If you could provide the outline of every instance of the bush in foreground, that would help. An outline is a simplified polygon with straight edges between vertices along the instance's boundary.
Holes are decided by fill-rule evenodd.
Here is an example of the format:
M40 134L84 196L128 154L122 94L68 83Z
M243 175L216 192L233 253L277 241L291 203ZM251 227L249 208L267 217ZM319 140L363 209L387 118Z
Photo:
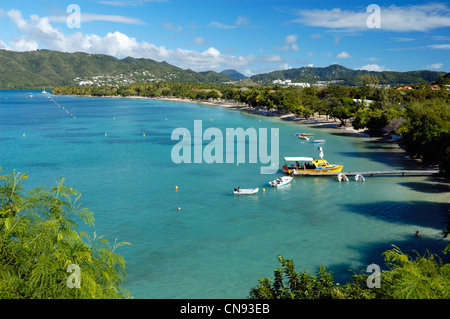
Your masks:
M278 256L281 267L276 268L274 272L274 278L260 278L258 285L250 290L249 298L254 299L446 299L450 298L450 265L441 261L437 256L430 254L423 256L419 255L414 259L403 253L399 248L394 246L394 248L383 253L388 270L380 273L380 287L369 289L367 285L368 273L353 274L353 281L342 286L334 282L332 272L328 272L325 267L321 266L317 275L305 271L297 274L293 261L282 257Z
M78 225L71 218L78 217L91 226L94 222L93 214L88 208L82 208L78 201L81 195L75 190L63 185L63 178L55 187L47 188L40 187L25 193L23 185L28 175L14 172L12 175L0 176L0 298L7 299L58 299L69 299L73 298L88 299L105 298L110 299L128 297L128 292L119 287L126 277L124 258L114 252L117 248L128 243L122 242L111 245L101 236L90 237L84 232L77 232Z

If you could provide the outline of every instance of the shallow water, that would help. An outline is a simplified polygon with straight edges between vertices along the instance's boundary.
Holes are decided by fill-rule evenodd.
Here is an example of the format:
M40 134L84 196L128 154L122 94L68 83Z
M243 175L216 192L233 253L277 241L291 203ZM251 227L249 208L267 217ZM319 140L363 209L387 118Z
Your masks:
M81 202L95 212L96 224L90 231L133 244L118 249L127 261L128 280L125 286L135 298L245 298L260 277L273 276L278 254L294 259L298 271L306 269L314 273L321 264L333 270L336 281L350 280L348 269L359 271L374 261L382 265L381 253L395 244L405 251L429 249L440 254L447 242L439 240L439 234L448 220L449 184L435 177L366 177L366 182L339 183L335 178L313 177L298 177L282 189L269 188L267 182L280 175L260 175L261 163L189 164L173 164L170 151L177 142L170 139L174 128L183 127L193 132L194 120L203 120L203 128L216 127L225 133L227 128L279 128L280 156L318 156L317 145L295 138L295 132L312 132L316 139L324 138L325 158L332 163L344 163L344 171L414 169L416 165L394 146L377 142L369 138L343 136L340 130L311 127L212 106L164 101L135 99L86 98L43 95L33 91L33 98L28 98L30 91L0 91L0 165L5 173L16 169L30 174L27 187L50 185L63 176L66 184L82 193ZM260 187L260 193L250 196L234 196L231 191L238 186L245 188ZM422 235L420 239L413 238L416 230Z

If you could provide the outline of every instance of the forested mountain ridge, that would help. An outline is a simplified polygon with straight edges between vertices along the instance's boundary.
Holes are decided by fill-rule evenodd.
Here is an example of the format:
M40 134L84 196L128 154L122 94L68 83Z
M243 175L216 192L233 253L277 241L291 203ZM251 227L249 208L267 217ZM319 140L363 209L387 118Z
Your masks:
M446 74L442 72L424 70L403 72L387 71L380 72L360 70L353 70L336 64L325 67L307 67L297 68L281 71L275 71L268 73L255 75L249 78L258 83L266 84L278 79L283 80L291 80L292 82L309 83L317 83L318 81L347 86L363 86L365 75L370 74L376 75L380 85L388 85L395 86L409 84L428 83L430 84L438 81Z
M119 59L108 55L81 53L83 52L68 53L46 50L19 52L4 50L0 50L0 89L39 89L44 86L51 87L74 85L93 85L102 86L117 85L121 86L133 83L168 82L222 84L237 83L241 79L264 85L273 84L273 80L286 80L321 85L334 84L348 86L359 86L364 85L364 77L368 74L376 75L380 85L389 85L393 86L409 84L443 82L448 82L448 73L424 70L404 72L385 71L381 72L372 72L360 70L354 70L335 64L325 67L304 67L255 75L245 79L245 76L234 70L225 70L220 73L213 71L198 72L188 69L183 69L165 62L159 62L149 59L128 57L124 59Z
M116 84L124 84L136 82L150 82L154 81L192 83L210 83L219 84L229 81L236 81L232 77L212 71L206 72L195 72L191 70L184 70L165 62L159 62L149 59L138 59L129 57L121 59L106 55L81 53L68 53L46 50L19 52L0 50L0 89L25 89L40 88L44 86L53 87L65 85L77 85L82 81L87 82L95 80L103 80L105 85Z

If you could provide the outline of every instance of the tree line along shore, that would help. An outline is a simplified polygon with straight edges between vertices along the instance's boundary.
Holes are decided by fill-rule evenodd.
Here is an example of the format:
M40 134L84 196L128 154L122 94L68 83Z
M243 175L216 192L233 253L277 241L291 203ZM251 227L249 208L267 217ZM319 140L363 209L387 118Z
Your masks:
M280 115L291 113L307 120L315 114L324 115L328 118L337 119L341 126L351 126L357 130L365 129L370 136L401 136L399 142L410 156L427 166L438 166L444 176L450 177L450 91L444 86L439 88L424 84L397 88L386 88L378 86L376 76L368 76L361 87L353 87L337 86L300 88L296 87L284 87L279 85L242 87L233 85L174 83L149 83L133 84L119 87L115 86L104 87L100 86L71 86L57 87L52 90L52 94L109 97L177 98L201 102L221 103L230 105L244 105L251 109L266 111Z

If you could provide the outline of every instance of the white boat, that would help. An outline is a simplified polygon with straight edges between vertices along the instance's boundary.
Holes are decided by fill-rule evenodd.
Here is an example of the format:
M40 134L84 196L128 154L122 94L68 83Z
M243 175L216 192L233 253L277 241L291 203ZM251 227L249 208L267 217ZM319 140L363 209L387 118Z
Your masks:
M294 134L299 138L305 140L307 140L308 142L309 138L309 137L302 135L298 133Z
M321 143L327 141L324 139L320 139L318 140L314 140L314 143Z
M284 186L288 184L292 181L293 177L291 176L283 176L281 177L269 182L268 184L272 187L280 187Z
M239 189L239 188L234 190L234 194L239 195L247 195L254 194L258 193L259 189L260 188L246 189Z
M355 181L365 181L365 180L364 176L360 174L356 174L355 177Z
M348 177L344 174L343 173L339 173L337 177L337 178L339 182L343 181L347 181L347 182L349 181Z
M40 93L44 94L47 94L48 93L45 89L45 85L44 88L42 92Z

